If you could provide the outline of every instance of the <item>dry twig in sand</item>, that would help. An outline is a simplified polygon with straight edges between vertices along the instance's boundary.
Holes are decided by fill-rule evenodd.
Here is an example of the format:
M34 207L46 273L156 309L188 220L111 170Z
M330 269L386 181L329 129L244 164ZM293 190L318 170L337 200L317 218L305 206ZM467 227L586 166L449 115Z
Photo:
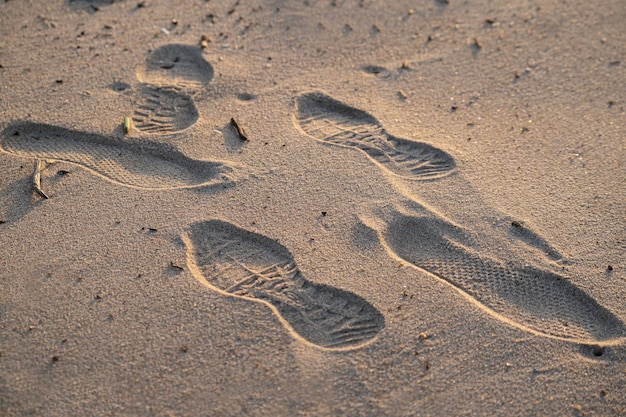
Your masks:
M42 162L39 158L35 158L34 165L34 171L32 179L32 183L34 191L36 191L39 195L45 199L49 198L43 191L41 188L41 176Z

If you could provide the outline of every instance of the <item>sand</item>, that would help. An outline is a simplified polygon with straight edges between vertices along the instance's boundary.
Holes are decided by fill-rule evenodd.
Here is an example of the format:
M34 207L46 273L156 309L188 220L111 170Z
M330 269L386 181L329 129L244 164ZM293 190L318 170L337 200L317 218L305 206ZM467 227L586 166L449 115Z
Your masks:
M618 416L626 412L626 198L625 101L626 8L622 2L447 1L104 1L8 1L0 6L0 416L390 416L515 415Z

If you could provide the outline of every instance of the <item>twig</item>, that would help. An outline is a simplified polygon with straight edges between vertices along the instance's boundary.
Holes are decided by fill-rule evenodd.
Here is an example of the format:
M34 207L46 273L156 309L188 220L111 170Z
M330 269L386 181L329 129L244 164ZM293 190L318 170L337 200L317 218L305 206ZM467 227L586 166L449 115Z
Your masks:
M235 130L237 134L242 141L247 141L249 140L243 128L236 122L234 118L231 118L230 123L231 125Z
M32 184L34 189L39 195L45 199L49 198L43 191L41 188L41 176L42 162L39 158L35 158L34 165L34 171L32 180Z
M170 267L175 270L182 271L184 270L184 268L178 265L177 265L172 261L170 261Z
M124 132L125 134L129 134L132 128L132 122L130 117L124 117L123 128L124 128Z

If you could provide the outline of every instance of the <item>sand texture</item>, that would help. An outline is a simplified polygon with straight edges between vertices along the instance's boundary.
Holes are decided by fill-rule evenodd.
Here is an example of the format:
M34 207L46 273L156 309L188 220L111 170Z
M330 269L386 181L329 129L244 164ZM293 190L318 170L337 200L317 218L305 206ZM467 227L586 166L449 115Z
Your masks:
M538 1L215 0L5 0L0 2L0 416L623 416L626 411L626 8L624 2Z

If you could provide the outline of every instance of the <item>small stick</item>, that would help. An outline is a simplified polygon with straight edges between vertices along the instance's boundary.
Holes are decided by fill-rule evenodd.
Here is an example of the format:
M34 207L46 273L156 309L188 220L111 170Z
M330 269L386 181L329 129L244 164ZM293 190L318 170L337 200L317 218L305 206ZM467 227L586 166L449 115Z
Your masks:
M170 264L171 268L179 271L183 271L184 269L184 268L180 266L175 264L173 261L170 261Z
M242 141L247 141L249 140L243 128L236 122L234 118L231 118L230 123L231 125L235 130L239 137Z
M39 195L45 199L49 198L43 191L41 188L41 176L42 162L39 158L35 158L34 165L34 171L32 180L33 188Z
M129 134L132 128L132 125L131 118L127 116L125 117L124 118L123 126L124 128L124 132L125 134Z

